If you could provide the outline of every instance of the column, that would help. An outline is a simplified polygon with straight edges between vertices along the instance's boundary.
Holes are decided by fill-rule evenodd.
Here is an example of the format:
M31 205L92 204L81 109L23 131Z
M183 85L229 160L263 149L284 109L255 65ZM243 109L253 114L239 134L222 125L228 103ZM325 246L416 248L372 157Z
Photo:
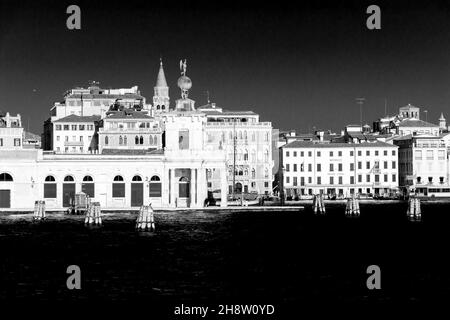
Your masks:
M196 207L196 182L197 184L196 177L196 169L191 169L190 172L190 200L189 207Z
M228 190L227 175L227 171L225 167L224 166L221 170L221 176L220 174L221 182L221 207L227 207Z
M161 202L162 200L161 206L164 207L168 207L170 199L169 198L169 189L170 191L169 185L170 169L168 169L164 168L162 174L162 197Z
M170 207L175 207L175 196L176 192L175 187L176 187L175 180L175 169L171 168L173 169L170 169L169 183L170 193Z
M202 207L204 206L204 202L208 195L207 192L206 170L205 168L201 168L197 170L197 205L198 207Z

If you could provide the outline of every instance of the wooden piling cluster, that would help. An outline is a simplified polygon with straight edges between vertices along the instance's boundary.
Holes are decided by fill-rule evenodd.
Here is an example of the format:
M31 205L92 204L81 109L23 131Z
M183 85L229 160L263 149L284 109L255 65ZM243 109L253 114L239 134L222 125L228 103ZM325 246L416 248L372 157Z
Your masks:
M33 219L39 221L45 219L45 210L46 212L45 205L45 201L41 200L36 200L35 203Z
M86 212L85 220L85 224L88 225L96 225L100 226L102 224L100 203L98 202L90 202L88 205Z
M324 204L323 194L315 194L313 198L313 209L314 213L320 212L319 213L321 214L326 212Z
M352 197L347 199L346 209L345 214L348 216L352 216L356 217L360 215L360 213L359 200L354 196L356 195L352 195Z
M411 197L408 202L408 207L407 214L410 220L421 220L421 202L419 198Z
M141 206L138 217L136 223L136 229L139 231L155 231L154 213L152 208L150 204L149 206Z

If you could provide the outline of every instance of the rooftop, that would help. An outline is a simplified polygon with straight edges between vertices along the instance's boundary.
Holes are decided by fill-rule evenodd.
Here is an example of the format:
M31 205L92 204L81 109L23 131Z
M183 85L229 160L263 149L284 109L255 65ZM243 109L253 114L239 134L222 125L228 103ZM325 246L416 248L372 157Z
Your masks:
M396 148L398 147L384 142L376 141L377 142L357 143L320 143L308 141L294 141L282 147L283 148L357 148L380 147L389 147Z
M437 125L414 118L403 119L399 124L399 127L438 127L438 125Z
M126 109L122 111L115 111L109 115L108 115L106 119L151 119L153 118L144 113L139 111L136 111L132 109Z
M98 121L102 118L99 115L87 116L70 115L63 118L59 119L53 122L78 122L85 123L89 122L91 123L97 121Z

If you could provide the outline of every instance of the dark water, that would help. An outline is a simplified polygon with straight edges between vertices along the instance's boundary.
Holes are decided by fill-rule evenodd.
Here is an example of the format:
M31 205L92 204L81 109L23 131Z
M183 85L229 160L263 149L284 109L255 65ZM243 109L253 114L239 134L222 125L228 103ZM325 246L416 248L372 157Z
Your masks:
M82 217L52 216L42 223L32 223L30 216L0 217L0 297L1 301L101 301L120 300L145 301L150 306L169 306L182 302L194 305L220 303L266 303L276 305L279 316L291 312L292 308L304 305L333 303L375 305L437 301L450 299L450 265L449 252L450 204L422 204L423 222L411 222L406 219L406 204L396 204L361 205L361 217L352 219L344 217L344 204L327 205L327 216L314 216L308 208L303 212L250 212L246 213L182 212L156 215L157 230L156 234L141 234L134 231L135 215L107 216L101 229L85 228ZM373 264L381 266L381 290L369 291L366 286L366 267ZM68 290L66 286L66 267L77 264L81 268L82 290Z

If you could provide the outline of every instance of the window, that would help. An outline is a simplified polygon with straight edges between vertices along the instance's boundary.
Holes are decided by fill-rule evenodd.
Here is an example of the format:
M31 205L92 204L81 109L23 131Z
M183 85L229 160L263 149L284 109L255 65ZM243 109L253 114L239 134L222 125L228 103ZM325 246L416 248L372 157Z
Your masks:
M341 172L342 170L342 163L339 163L338 166L338 171Z
M56 198L57 196L57 185L53 176L48 176L45 178L44 185L44 198Z
M370 150L367 150L366 152L366 156L370 156Z
M55 125L55 130L59 131L63 128L62 127L61 125Z
M123 143L123 137L121 136L119 136L119 145L122 145Z
M289 172L290 170L290 164L286 164L286 172Z
M371 178L370 180L370 175L368 175L370 174L366 175L366 182L370 182Z
M188 198L190 193L189 184L189 180L185 177L181 177L179 180L179 197L182 198Z
M289 151L286 151L286 157L289 157L290 154Z
M76 131L77 129L77 125L72 125L71 128L71 130Z
M67 176L64 178L64 182L74 182L74 178L71 176Z
M320 157L321 156L321 152L319 151L317 151L317 157Z
M333 157L333 151L330 151L329 154L330 157Z
M20 146L21 144L21 139L19 138L15 138L14 141L14 146Z
M0 138L0 146L3 146L3 138Z
M137 136L135 136L135 145L138 145L139 143L139 137Z
M354 176L350 176L350 184L354 184L355 183L354 180Z
M187 130L180 130L179 133L179 148L180 150L184 150L189 149L189 131Z
M377 173L375 176L375 183L378 183L379 181L379 176Z
M151 135L150 134L149 140L149 144L152 145L154 144L153 136Z
M338 179L338 183L341 184L343 184L343 178L341 175Z
M308 172L311 172L312 170L312 164L308 164Z
M438 153L438 160L445 160L445 151L443 150L439 150Z
M370 161L367 161L366 164L366 169L370 169Z
M311 157L312 156L312 152L310 151L308 151L308 157Z
M297 151L294 151L293 154L294 157L297 157Z
M361 156L362 155L362 151L360 149L358 152L358 156Z
M375 152L375 156L378 156L379 155L379 151L377 149Z
M256 170L254 169L252 169L252 178L255 179L256 177Z
M396 169L396 161L392 161L392 169Z
M321 164L317 164L317 171L320 172L321 170Z
M354 163L350 163L350 171L354 171Z
M362 162L359 161L358 164L358 169L362 169Z
M422 150L415 150L414 155L415 153L415 160L422 160Z
M384 182L388 182L388 175L386 174L384 174Z
M298 185L297 181L297 177L293 177L293 186L297 186Z
M427 150L426 153L426 159L429 160L433 160L434 156L433 154L433 150Z
M90 197L95 197L95 185L91 176L88 175L83 178L82 189L82 191Z
M12 182L13 180L12 176L10 174L6 173L1 173L0 176L0 182Z
M388 169L388 162L386 161L384 161L384 169Z
M320 185L321 183L321 177L317 177L317 184Z
M85 130L85 125L79 125L79 130L81 131Z
M142 179L139 175L135 175L132 179L133 182L141 182L142 180Z
M161 197L162 195L162 188L161 181L159 177L155 175L156 176L152 176L150 180L150 184L149 186L150 192L149 196L152 197Z
M428 183L431 184L432 184L433 181L433 177L428 177Z
M334 171L334 165L335 164L331 163L329 165L329 170L330 172Z
M334 177L330 177L330 183L328 184L333 185L334 183Z
M342 151L338 151L338 156L341 157L342 155Z
M293 171L296 172L297 172L297 164L293 164Z
M124 136L124 140L123 141L124 145L127 145L127 136Z
M66 131L70 130L69 129L69 125L63 125L63 129Z
M350 156L353 156L354 154L354 152L352 151L350 151Z
M358 183L362 183L362 175L358 175Z
M383 154L385 155L383 156L387 156L388 153L387 150L384 150Z
M396 154L396 150L392 150L392 156L395 156Z
M144 140L143 136L140 136L139 141L139 142L142 146L144 144Z
M105 145L108 145L109 141L108 135L107 137L106 135L104 139Z

